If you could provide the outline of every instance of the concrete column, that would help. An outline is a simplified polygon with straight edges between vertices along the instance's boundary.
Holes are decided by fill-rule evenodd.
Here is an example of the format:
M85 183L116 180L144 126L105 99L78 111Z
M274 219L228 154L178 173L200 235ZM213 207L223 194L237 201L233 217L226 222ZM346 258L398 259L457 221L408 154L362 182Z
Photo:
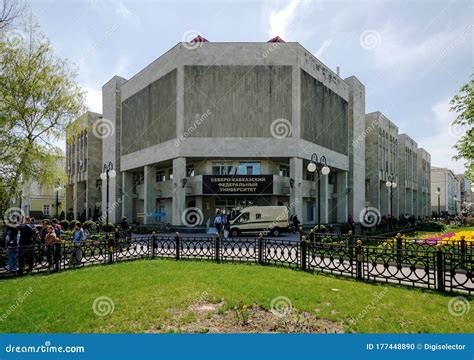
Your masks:
M112 206L120 197L122 181L120 174L121 130L121 85L126 82L126 79L115 76L102 86L102 112L104 121L108 123L112 124L114 130L112 134L102 139L102 165L112 160L117 176L109 179L109 221L113 223L118 222L121 216L121 206ZM106 201L105 186L103 186L102 195L102 214L105 215L106 209Z
M291 121L292 127L292 138L300 138L301 132L301 71L299 66L293 66L292 69L292 119L287 119Z
M179 66L177 69L177 77L176 92L177 90L176 99L176 135L177 139L181 139L185 130L184 129L184 66Z
M390 213L390 191L385 184L385 181L381 181L379 182L380 190L380 206L379 210L382 216Z
M133 186L133 172L123 171L122 174L122 216L126 216L129 222L133 221L133 195L134 191Z
M365 181L366 177L365 170L365 141L355 141L359 136L363 136L365 129L365 87L354 75L343 80L349 85L349 97L348 116L349 134L348 138L349 148L348 146L349 164L348 186L351 190L349 197L349 211L357 221L359 214L365 207ZM371 184L371 186L377 186L377 184Z
M293 187L290 186L290 205L292 209L291 214L296 214L298 218L302 223L303 215L303 204L302 191L303 169L303 162L301 158L292 157L294 158L290 158L290 179L293 179L294 181Z
M185 189L182 185L181 180L186 177L186 158L182 157L177 158L173 159L173 186L172 209L172 225L182 225L181 217L186 207L186 198Z
M156 170L155 166L149 165L144 167L144 211L145 215L144 220L144 224L150 224L154 222L155 217L146 215L147 213L151 213L156 212Z
M329 189L328 176L325 176L321 174L320 179L320 185L321 195L320 200L321 222L323 224L328 223L328 209ZM316 223L317 221L317 212L316 214ZM316 207L317 209L318 205L316 202Z
M346 222L348 218L348 200L347 187L348 173L345 171L337 172L337 222Z
M73 190L72 201L72 205L74 217L76 219L78 219L78 184L77 182L73 184Z

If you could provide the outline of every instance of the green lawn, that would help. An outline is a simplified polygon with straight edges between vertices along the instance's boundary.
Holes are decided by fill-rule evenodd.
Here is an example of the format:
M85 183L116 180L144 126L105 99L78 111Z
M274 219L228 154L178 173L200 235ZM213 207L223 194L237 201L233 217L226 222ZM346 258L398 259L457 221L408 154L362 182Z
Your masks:
M272 299L278 296L284 296L290 299L294 307L311 313L319 317L344 323L346 331L370 333L395 332L474 333L474 303L470 297L471 311L457 318L448 312L448 303L454 295L442 294L424 290L387 285L366 283L323 275L317 275L289 269L241 264L219 264L208 262L161 260L143 260L89 268L48 275L31 276L0 282L0 332L95 332L99 333L144 332L150 329L158 329L172 317L170 309L184 309L197 300L206 300L212 302L226 301L228 307L235 306L242 300L248 304L255 303L268 310ZM102 317L95 315L92 309L93 301L100 296L107 296L113 300L115 308L112 314ZM7 314L7 309L16 304L15 309ZM31 295L21 297L30 288ZM350 318L357 318L356 324L350 322Z

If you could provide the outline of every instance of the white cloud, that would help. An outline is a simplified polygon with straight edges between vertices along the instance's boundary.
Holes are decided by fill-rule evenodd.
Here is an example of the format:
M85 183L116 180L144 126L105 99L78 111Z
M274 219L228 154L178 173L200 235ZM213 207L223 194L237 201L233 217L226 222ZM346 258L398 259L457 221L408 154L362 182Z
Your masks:
M294 18L295 12L297 8L301 2L298 0L291 0L286 7L278 11L271 10L269 22L270 22L269 37L279 36L283 38L286 34L287 29L289 25L290 25Z
M431 162L432 166L445 167L449 168L456 173L464 173L464 164L462 160L456 161L452 159L456 152L453 148L458 139L450 130L450 125L456 114L449 112L450 104L449 105L450 98L437 103L432 106L433 120L431 129L435 131L433 135L424 137L421 141L418 142L419 147L422 147L428 151L431 155Z
M83 87L83 90L86 91L86 101L88 110L91 111L95 112L102 113L102 91L94 88L88 87Z
M127 6L122 2L120 2L117 7L116 9L116 13L123 17L128 17L131 13L131 12Z

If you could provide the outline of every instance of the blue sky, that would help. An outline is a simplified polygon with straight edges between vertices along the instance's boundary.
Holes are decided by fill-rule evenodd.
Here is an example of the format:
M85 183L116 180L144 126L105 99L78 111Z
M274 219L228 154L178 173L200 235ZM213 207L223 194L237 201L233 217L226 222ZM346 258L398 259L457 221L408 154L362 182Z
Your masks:
M189 31L196 31L211 41L265 41L277 35L288 41L297 41L332 69L341 68L341 77L356 75L366 86L366 112L381 111L400 127L400 132L406 132L432 154L432 165L450 167L456 172L463 172L463 163L450 160L454 153L452 146L463 129L449 130L449 122L455 117L449 111L449 101L463 83L467 82L473 67L473 1L295 1L106 1L91 0L75 1L36 1L29 2L43 32L51 41L57 55L68 59L79 68L79 82L88 93L87 99L90 110L101 112L101 86L115 74L129 78L184 38Z

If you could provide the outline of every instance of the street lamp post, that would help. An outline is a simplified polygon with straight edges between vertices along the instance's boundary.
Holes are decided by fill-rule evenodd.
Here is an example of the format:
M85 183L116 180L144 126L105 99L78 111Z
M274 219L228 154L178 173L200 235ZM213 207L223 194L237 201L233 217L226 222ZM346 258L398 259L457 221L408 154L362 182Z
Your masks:
M440 196L441 192L439 187L438 187L435 193L436 193L436 194L438 198L438 220L440 217Z
M56 193L55 200L55 206L56 212L55 217L58 221L59 219L59 192L61 189L59 185L55 188Z
M388 189L389 189L390 193L390 216L393 217L393 191L397 186L396 179L395 175L392 174L388 176L388 179L386 183L385 184Z
M106 181L106 232L107 232L109 221L109 178L113 178L116 176L116 172L113 168L113 164L110 160L109 163L103 165L103 171L100 175L101 180Z
M320 187L320 178L321 174L323 175L327 175L330 173L330 169L327 165L327 162L325 156L321 156L318 161L318 157L316 153L312 153L311 160L307 167L307 171L311 173L317 172L318 194L317 202L318 210L318 230L320 230L321 220Z

